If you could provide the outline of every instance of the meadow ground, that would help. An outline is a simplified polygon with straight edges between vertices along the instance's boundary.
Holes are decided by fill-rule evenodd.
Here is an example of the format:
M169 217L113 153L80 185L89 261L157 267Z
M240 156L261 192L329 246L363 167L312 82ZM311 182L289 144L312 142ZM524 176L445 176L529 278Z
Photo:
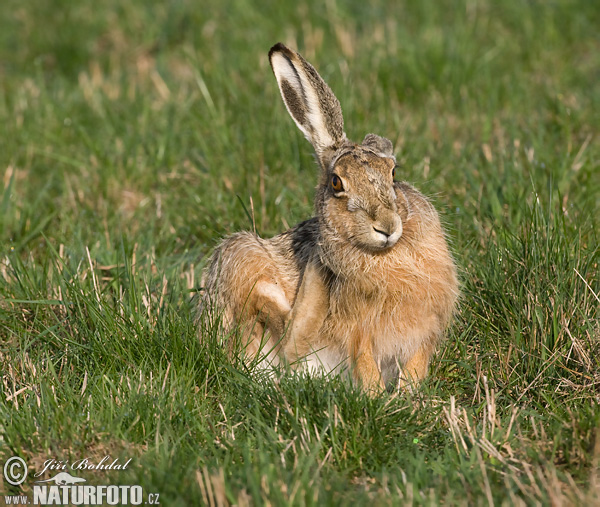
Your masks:
M0 462L19 454L35 474L46 459L133 458L126 471L71 472L93 484L139 484L148 493L159 493L161 505L496 504L591 504L600 502L600 242L600 5L590 1L459 1L195 2L2 0L0 10ZM284 374L278 383L227 358L219 346L220 330L206 327L207 343L200 345L192 301L207 255L224 234L253 227L268 237L311 215L316 172L310 148L287 115L266 58L269 47L279 40L299 49L318 69L341 100L350 139L373 131L394 140L399 162L398 175L431 196L442 215L461 274L463 293L459 312L424 384L414 393L399 392L371 399L338 379L314 379ZM0 476L0 491L31 494L34 478L15 488Z

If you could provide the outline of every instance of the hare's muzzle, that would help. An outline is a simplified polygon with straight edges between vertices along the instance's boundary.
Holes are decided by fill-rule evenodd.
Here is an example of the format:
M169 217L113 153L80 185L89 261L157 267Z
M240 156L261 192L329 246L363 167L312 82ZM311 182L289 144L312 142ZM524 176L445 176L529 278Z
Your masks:
M374 248L382 249L386 249L395 245L402 235L402 222L399 216L395 215L383 220L380 220L372 224L372 231L371 236Z

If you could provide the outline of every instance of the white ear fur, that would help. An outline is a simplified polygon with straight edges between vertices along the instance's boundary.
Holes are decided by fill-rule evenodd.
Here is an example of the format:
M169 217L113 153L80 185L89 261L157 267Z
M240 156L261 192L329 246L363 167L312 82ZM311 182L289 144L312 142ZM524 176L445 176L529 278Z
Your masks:
M282 98L290 115L298 127L313 146L321 163L325 167L328 156L341 146L346 139L343 129L343 121L341 108L337 99L332 92L313 67L298 54L281 44L276 44L269 54L271 65L279 86Z

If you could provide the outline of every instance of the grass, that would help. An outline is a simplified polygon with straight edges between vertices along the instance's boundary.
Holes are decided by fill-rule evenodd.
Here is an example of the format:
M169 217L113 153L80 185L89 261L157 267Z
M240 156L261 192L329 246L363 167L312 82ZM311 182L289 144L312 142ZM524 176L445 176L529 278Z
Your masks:
M600 7L587 1L349 2L260 3L243 0L220 2L54 2L5 0L0 7L0 271L0 461L20 454L34 471L47 459L134 458L126 471L73 473L95 484L140 484L146 493L159 493L162 505L531 504L592 504L600 501L600 245L597 231L600 226ZM460 310L428 378L415 393L396 393L372 400L339 379L318 379L285 373L278 382L227 358L219 346L220 330L205 325L206 344L199 343L192 299L208 254L224 234L254 227L266 237L310 216L316 172L310 148L286 114L267 61L268 47L280 40L297 48L316 66L341 100L350 139L373 131L393 139L401 166L399 175L433 197L447 227L464 286ZM14 488L0 477L0 491L31 494L33 478Z

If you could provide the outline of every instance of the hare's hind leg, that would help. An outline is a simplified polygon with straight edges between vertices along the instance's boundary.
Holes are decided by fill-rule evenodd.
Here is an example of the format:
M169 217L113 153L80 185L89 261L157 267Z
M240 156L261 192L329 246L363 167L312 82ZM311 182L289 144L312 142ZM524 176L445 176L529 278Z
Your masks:
M264 324L265 328L269 331L272 337L279 340L284 336L286 324L291 310L290 304L281 286L271 277L266 277L263 275L258 279L254 288L249 297L249 310L251 314L256 316L258 321Z
M249 359L264 355L271 361L276 361L282 338L291 308L284 277L267 242L250 233L238 233L226 239L217 250L209 268L207 291L216 296L218 310L226 316L226 331L238 325L242 334L242 344Z
M250 359L260 358L263 366L278 365L282 341L286 330L286 325L291 309L289 302L283 290L273 278L264 276L264 272L256 280L255 284L248 295L243 309L240 313L238 321L243 333L243 344L246 356Z
M324 280L324 275L321 267L313 258L306 266L290 318L290 323L284 348L284 356L293 367L299 366L299 360L305 358L316 351L312 348L318 345L318 333L327 315L329 308L329 292Z

